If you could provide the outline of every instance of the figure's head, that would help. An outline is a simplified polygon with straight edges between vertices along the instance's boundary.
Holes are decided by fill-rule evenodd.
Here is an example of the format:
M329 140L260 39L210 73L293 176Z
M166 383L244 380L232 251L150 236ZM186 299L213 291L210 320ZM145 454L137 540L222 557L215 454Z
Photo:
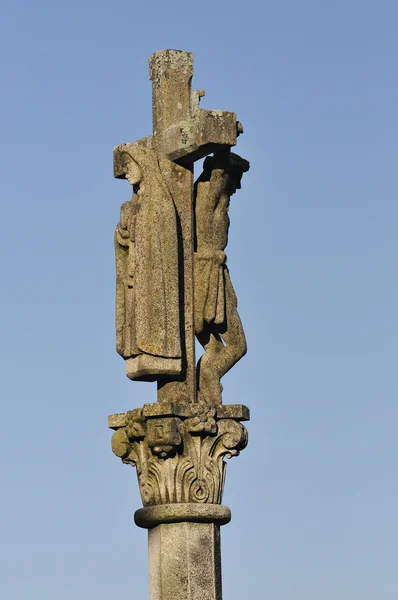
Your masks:
M227 172L229 176L228 187L228 193L231 197L236 191L236 190L241 189L241 181L244 173L248 171L250 167L250 162L242 158L238 155L234 153L230 152L229 157L229 163L228 167ZM210 156L205 159L203 167L204 171L210 172L214 167L214 157Z
M127 163L125 171L125 177L133 187L134 193L138 193L142 180L142 174L141 170L138 165L133 159Z
M242 171L234 170L229 171L228 192L229 196L231 196L239 189L241 189L241 182L243 174L243 172Z
M156 204L156 198L160 202L162 198L171 199L170 192L164 180L161 165L162 157L159 157L156 151L148 145L148 140L144 143L135 143L119 145L116 150L117 177L126 179L133 186L134 194L138 194L140 203L150 200Z
M229 167L229 173L230 177L229 186L229 191L230 195L233 195L237 189L241 189L241 181L244 173L248 171L250 167L250 162L242 158L238 155L231 152L230 154Z

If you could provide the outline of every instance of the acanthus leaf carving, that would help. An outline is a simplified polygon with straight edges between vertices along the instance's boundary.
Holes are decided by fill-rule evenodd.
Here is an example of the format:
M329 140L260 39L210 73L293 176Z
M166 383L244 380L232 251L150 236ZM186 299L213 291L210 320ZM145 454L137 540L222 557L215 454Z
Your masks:
M226 465L224 458L230 458L237 455L247 445L247 430L236 418L217 418L216 408L199 405L190 409L188 417L178 416L168 416L144 419L140 412L131 411L126 418L126 426L118 428L112 438L112 448L115 454L120 457L125 464L136 466L141 495L144 506L174 503L204 503L221 504L225 481Z

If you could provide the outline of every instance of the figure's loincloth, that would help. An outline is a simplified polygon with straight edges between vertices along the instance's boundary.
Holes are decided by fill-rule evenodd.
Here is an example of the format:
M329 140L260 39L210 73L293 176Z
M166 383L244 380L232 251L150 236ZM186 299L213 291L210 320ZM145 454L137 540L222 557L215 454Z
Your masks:
M194 256L194 284L195 306L195 329L196 333L200 333L203 329L204 323L213 323L219 325L225 322L225 302L226 280L229 276L226 264L227 257L223 251L214 251L210 250L196 252Z

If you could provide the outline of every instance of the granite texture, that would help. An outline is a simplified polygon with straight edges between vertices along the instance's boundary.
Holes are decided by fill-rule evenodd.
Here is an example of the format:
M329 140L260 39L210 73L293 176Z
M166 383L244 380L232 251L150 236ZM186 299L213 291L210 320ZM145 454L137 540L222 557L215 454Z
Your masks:
M180 410L173 411L171 406L161 412L163 402L119 415L112 415L109 420L110 427L116 430L112 438L112 450L125 463L136 467L143 506L156 506L166 504L192 503L207 504L221 504L225 484L226 464L224 459L239 455L240 451L246 447L248 438L246 429L238 420L248 418L248 410L242 406L225 406L217 408L200 404L181 405Z
M246 353L246 339L237 309L237 300L230 278L225 251L228 241L230 198L240 188L243 174L249 170L249 162L223 148L214 152L214 157L206 158L202 173L196 182L194 196L196 232L194 262L195 332L198 340L204 348L204 353L199 362L198 369L198 401L206 404L221 405L222 388L220 380Z
M150 600L222 600L220 529L218 525L211 523L182 522L173 524L160 525L148 531L149 561Z
M200 99L205 94L204 90L192 91L193 57L191 53L174 50L166 50L153 54L150 59L150 76L152 83L153 134L136 142L121 144L114 149L114 176L128 180L133 188L133 198L123 204L115 235L116 273L116 317L117 351L124 358L127 376L132 380L158 381L158 401L163 402L177 401L221 405L221 377L246 353L246 341L237 309L237 302L226 264L225 248L227 244L229 220L228 213L230 198L240 186L242 174L248 170L250 163L230 152L243 128L233 112L200 109ZM215 157L205 159L203 173L193 186L193 163L213 152ZM197 366L195 355L195 335L206 351Z
M216 504L198 504L191 503L187 504L167 504L143 508L136 511L134 517L136 525L142 528L150 529L159 525L164 524L184 522L207 523L214 523L220 526L229 523L231 519L231 513L228 507Z

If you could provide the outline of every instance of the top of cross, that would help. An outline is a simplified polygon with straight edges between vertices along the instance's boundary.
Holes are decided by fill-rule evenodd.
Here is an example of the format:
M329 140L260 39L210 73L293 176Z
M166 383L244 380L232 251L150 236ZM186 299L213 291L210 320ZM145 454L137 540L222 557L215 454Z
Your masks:
M179 164L187 165L206 156L220 146L232 147L236 144L237 137L242 131L242 126L236 119L235 113L226 111L199 109L200 98L205 95L204 90L192 91L191 84L193 73L193 53L176 50L164 50L152 54L149 61L152 90L153 136L133 143L154 147L158 153ZM115 148L114 154L115 166L115 177L124 178L123 163L120 154L126 150L126 143Z

